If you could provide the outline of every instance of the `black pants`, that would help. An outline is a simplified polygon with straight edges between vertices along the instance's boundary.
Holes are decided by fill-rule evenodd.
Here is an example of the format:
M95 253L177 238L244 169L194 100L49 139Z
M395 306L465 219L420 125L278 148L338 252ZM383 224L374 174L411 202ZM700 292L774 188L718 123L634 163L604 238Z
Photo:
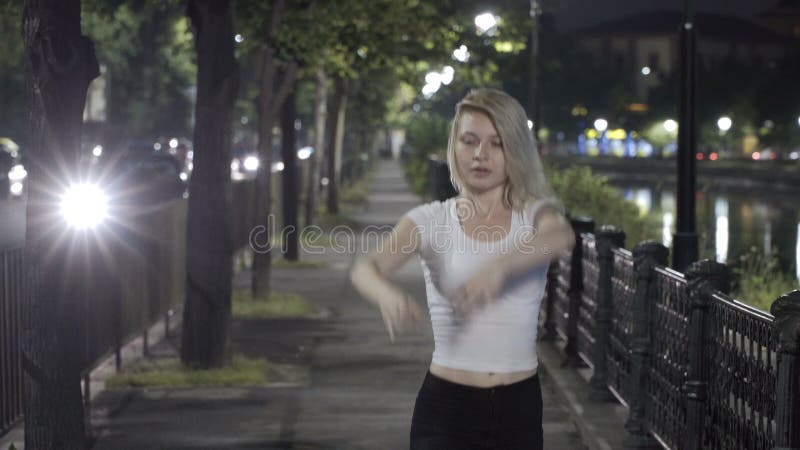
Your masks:
M410 438L410 450L482 450L497 449L520 450L543 450L542 409L542 396L538 374L514 384L489 388L479 388L454 383L435 376L428 372L417 397L413 413Z

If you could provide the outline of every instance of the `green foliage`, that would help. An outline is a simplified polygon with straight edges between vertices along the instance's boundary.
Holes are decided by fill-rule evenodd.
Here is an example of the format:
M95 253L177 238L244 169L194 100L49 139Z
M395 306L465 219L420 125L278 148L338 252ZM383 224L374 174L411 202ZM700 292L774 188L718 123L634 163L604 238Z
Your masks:
M450 121L442 116L432 112L424 112L413 115L407 128L406 142L408 153L408 159L404 167L406 175L412 190L416 195L425 196L428 190L428 160L430 155L436 155L443 160L446 160L447 141L450 133Z
M316 312L316 308L306 299L302 296L297 294L273 291L267 300L254 299L249 290L234 290L232 298L232 313L234 318L263 319L297 317L306 317Z
M593 218L597 227L607 224L614 225L624 231L626 235L626 247L631 248L637 243L647 239L654 239L658 236L656 226L650 221L641 216L640 212L636 205L626 200L619 191L608 184L607 178L600 176L594 175L588 167L580 166L572 166L564 169L551 166L547 169L548 177L556 194L564 204L571 216L587 216Z
M782 295L800 287L797 280L782 271L777 253L775 252L768 256L758 251L755 247L751 247L747 252L739 258L739 264L732 269L735 276L735 288L733 292L734 297L757 308L767 311L773 302Z
M271 363L262 358L256 359L247 358L243 356L234 356L230 365L219 369L197 370L184 367L177 358L169 358L146 360L128 371L114 375L106 381L106 386L110 388L137 387L227 387L260 386L268 385L272 383L304 383L308 381L309 375L307 367L294 365Z
M156 2L120 1L113 4L100 3L84 9L82 15L82 28L84 33L94 41L99 63L106 69L108 102L108 119L113 126L128 133L128 137L140 137L162 135L189 135L192 103L188 93L195 80L196 68L193 38L188 21L179 2Z
M20 25L21 21L21 6L19 2L0 1L0 33L3 43L0 47L0 106L0 136L7 136L24 146L26 139L27 114L26 114L24 45L22 41Z

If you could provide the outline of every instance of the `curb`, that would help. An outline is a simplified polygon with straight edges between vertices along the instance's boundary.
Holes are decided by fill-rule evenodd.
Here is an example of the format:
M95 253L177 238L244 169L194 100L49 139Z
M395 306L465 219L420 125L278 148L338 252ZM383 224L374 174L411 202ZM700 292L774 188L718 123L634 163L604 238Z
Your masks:
M540 364L539 371L543 376L543 381L548 384L561 403L565 406L582 439L590 450L611 450L624 448L623 440L626 435L624 425L628 415L628 409L617 401L597 402L589 400L589 387L588 380L592 369L578 369L567 367L562 367L563 356L555 342L539 341L537 345L537 352Z

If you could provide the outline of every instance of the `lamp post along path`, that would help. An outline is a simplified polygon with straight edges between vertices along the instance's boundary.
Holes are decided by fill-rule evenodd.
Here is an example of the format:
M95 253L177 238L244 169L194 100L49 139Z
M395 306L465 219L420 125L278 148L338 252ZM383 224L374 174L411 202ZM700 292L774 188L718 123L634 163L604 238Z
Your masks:
M684 0L684 20L679 31L680 43L681 87L678 135L677 168L677 229L674 237L673 266L675 270L682 271L692 262L698 259L698 236L696 232L695 198L696 170L694 155L696 144L695 92L696 80L696 33L692 0Z

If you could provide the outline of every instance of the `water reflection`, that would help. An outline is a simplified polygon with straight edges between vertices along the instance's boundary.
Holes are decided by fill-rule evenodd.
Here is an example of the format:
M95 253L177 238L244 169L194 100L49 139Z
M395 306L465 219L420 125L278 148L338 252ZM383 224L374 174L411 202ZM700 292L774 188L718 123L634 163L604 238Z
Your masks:
M703 186L697 193L696 202L697 231L699 235L700 257L730 263L753 246L768 255L777 255L786 271L792 268L800 281L800 218L800 211L796 197L775 194L766 190L737 190ZM660 220L660 229L655 231L665 246L671 247L677 219L674 188L655 183L616 184L626 198L634 202L643 214L655 213Z
M715 230L715 247L716 261L723 263L727 262L729 242L729 206L728 201L724 198L721 197L716 199L715 204L716 229Z

